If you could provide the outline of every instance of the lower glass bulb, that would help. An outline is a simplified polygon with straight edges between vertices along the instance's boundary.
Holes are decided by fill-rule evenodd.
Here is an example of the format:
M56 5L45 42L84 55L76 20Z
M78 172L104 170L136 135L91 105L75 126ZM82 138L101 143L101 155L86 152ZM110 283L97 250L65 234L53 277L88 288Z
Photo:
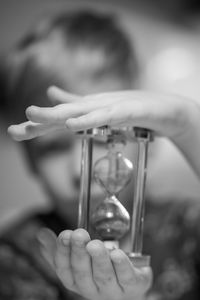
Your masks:
M108 197L100 203L94 212L91 217L91 223L93 227L98 234L104 241L109 240L113 241L114 240L118 240L129 230L130 224L130 218L129 214L125 208L115 196L114 195L109 197Z

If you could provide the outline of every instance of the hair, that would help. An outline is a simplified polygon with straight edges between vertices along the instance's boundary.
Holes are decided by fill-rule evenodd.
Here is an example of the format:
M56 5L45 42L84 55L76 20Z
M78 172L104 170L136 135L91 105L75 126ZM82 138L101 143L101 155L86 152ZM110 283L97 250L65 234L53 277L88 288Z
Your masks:
M77 12L65 13L50 19L43 20L3 57L0 64L0 104L5 116L9 116L10 122L21 122L25 120L24 112L27 106L32 105L47 106L51 106L46 96L46 89L50 84L62 85L54 69L56 57L53 62L48 60L48 70L43 66L38 58L40 54L36 46L44 44L52 33L61 34L63 46L67 49L75 50L83 47L87 50L93 51L97 50L102 52L104 59L96 73L90 76L105 76L107 75L130 79L137 75L137 62L130 42L126 35L117 23L117 18L110 15L101 14L96 12L81 11ZM45 55L48 56L47 50Z

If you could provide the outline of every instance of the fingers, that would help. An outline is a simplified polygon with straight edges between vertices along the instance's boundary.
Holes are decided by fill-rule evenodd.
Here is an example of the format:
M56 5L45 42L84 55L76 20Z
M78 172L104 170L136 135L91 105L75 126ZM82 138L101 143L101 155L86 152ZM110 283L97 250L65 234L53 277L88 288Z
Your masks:
M31 121L37 123L50 123L63 124L69 118L78 117L86 114L97 109L104 108L102 107L108 106L109 102L111 104L116 101L108 96L96 95L92 95L85 97L78 96L73 94L70 94L58 88L54 87L50 87L48 90L48 96L55 101L62 103L53 107L43 107L31 106L27 108L26 113L27 118Z
M135 270L134 270L132 265L130 261L124 252L119 249L118 249L111 251L110 256L115 268L116 273L118 280L118 281L122 287L128 286L129 285L133 283L135 283L136 278L135 274Z
M151 268L149 267L143 267L138 270L138 274L140 279L140 285L142 285L143 292L144 291L148 291L150 288L152 284L153 278L153 273Z
M76 131L80 130L93 128L102 126L106 125L115 126L115 125L119 127L129 125L128 119L124 116L121 108L120 106L117 110L118 106L117 103L115 108L114 110L112 106L109 106L97 109L87 114L74 118L69 118L66 122L66 127L71 130Z
M63 283L65 287L88 299L130 299L143 296L150 286L152 278L151 269L147 268L136 269L122 250L116 249L110 252L105 248L104 243L99 240L90 240L89 234L83 229L78 229L74 231L68 230L62 232L59 236L56 244L56 238L51 231L40 236L41 241L45 246L45 248L52 260L52 264L58 276Z
M11 135L12 138L17 141L27 140L44 135L50 132L52 132L58 130L65 129L66 131L66 126L62 124L59 125L55 124L44 124L34 123L30 121L28 121L17 125L13 125L8 128L8 134Z
M59 236L57 246L57 251L55 257L55 262L56 270L57 274L63 283L65 287L78 293L89 299L93 299L98 292L96 285L93 279L91 262L91 258L86 250L86 244L90 241L90 237L88 233L83 229L78 229L73 232L68 230L62 232Z
M92 299L96 293L98 293L97 287L93 279L92 268L91 260L90 256L87 251L86 248L87 243L90 241L90 237L88 233L83 229L77 229L72 233L71 242L71 265L75 282L80 294L82 294L87 298Z
M98 127L105 125L112 125L110 124L111 122L107 107L103 109L99 110L86 114L80 117L75 118L71 118L66 121L66 127L71 130L76 131L80 130L93 128Z
M114 249L110 254L111 259L113 263L117 278L120 285L123 289L123 291L128 292L128 289L129 290L133 289L133 285L135 288L134 293L137 294L137 293L146 292L149 288L151 284L152 279L152 275L150 267L140 268L135 268L132 264L128 257L123 251L119 249Z
M79 101L83 98L82 97L74 94L72 94L61 89L55 86L52 86L47 89L47 95L50 100L53 104L60 104L74 102Z
M116 96L116 93L107 93L95 94L91 94L86 96L82 96L75 94L70 93L55 86L52 86L47 89L47 95L51 102L55 104L73 103L82 101L84 98L84 101L90 101L94 102L95 100L101 108L103 104L104 105L108 105L109 103L113 103L120 99L121 98L121 94L124 94L124 92L118 93Z
M64 285L64 286L70 290L77 292L77 289L75 283L72 269L71 264L71 241L72 231L70 230L65 230L59 235L57 243L57 250L55 254L55 266L56 272L58 276Z
M118 284L110 257L109 251L105 248L104 243L99 240L94 240L90 242L89 242L86 247L89 254L91 255L92 259L92 265L93 277L95 282L99 289L100 294L104 294L105 292L108 294L112 295L114 290L116 294L122 292L119 285Z
M21 123L21 127L10 127L9 130L14 139L19 140L30 139L45 134L58 128L68 128L74 131L98 127L104 125L119 126L139 126L150 129L168 136L174 133L174 122L170 122L173 110L169 109L169 101L164 101L167 103L161 105L161 100L148 93L142 93L135 91L113 92L86 96L82 97L68 93L56 87L50 87L47 92L50 99L57 102L62 103L53 107L40 107L32 106L26 109L26 115L30 122Z
M52 107L43 107L31 106L27 108L26 113L27 118L31 121L37 123L44 123L48 124L52 123L57 124L64 124L66 120L70 117L76 117L81 115L87 113L87 111L88 107L83 104L85 103L80 103L78 104L60 104L56 106Z

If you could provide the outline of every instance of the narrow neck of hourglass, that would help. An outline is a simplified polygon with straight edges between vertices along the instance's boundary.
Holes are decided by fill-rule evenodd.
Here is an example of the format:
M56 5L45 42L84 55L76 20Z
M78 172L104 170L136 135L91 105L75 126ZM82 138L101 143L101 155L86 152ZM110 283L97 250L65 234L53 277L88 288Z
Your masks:
M125 140L120 137L112 136L108 138L108 152L109 154L116 153L121 153L123 150L126 143Z
M127 158L124 157L123 152L126 142L122 136L122 138L118 136L117 137L113 137L109 140L108 145L108 157L109 161L108 176L109 180L110 178L110 183L108 183L107 187L107 191L109 195L110 196L115 195L118 197L119 194L129 182L132 165ZM110 191L109 186L112 187ZM112 182L113 179L113 184Z

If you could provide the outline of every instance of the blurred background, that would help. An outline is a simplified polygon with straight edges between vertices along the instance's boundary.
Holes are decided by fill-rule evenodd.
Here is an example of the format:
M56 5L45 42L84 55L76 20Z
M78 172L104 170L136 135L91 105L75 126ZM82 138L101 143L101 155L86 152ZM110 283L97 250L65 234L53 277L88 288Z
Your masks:
M103 10L116 10L120 12L125 27L133 38L139 59L141 72L140 79L142 88L178 93L200 101L200 91L199 87L200 77L200 4L198 0L137 0L118 0L102 1L98 4L93 1L75 0L71 1L63 0L20 0L16 1L10 0L0 0L0 54L11 47L42 15L53 14L65 8L66 10L92 6L93 8ZM0 219L0 229L25 212L39 208L46 209L47 201L43 192L39 187L34 178L30 178L30 175L26 169L21 152L19 150L20 145L14 142L7 136L5 126L0 117ZM152 195L159 199L159 195L167 194L200 197L200 187L193 173L182 156L168 140L162 139L157 142L160 150L157 154L157 165L149 165L148 185Z

